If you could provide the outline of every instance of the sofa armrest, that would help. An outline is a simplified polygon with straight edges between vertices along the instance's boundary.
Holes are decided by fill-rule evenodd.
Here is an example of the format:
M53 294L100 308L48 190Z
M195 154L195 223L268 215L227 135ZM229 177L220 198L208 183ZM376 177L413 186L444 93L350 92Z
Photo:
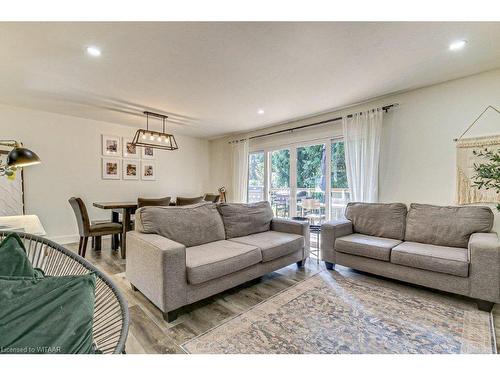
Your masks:
M335 264L336 262L334 248L335 242L337 238L348 235L353 233L352 221L345 219L340 220L333 221L327 222L322 224L321 229L321 260L331 263Z
M127 232L127 244L126 275L128 280L159 308L165 312L171 311L187 303L186 249L184 245L156 234L147 234L136 231Z
M310 246L309 223L308 221L296 221L288 219L278 218L273 218L271 222L271 230L281 232L301 235L304 236L304 252L303 259L307 259L309 256Z
M469 276L470 280L470 296L476 298L491 302L500 303L500 241L497 233L492 232L490 233L475 233L470 236L468 247L469 250L470 264Z

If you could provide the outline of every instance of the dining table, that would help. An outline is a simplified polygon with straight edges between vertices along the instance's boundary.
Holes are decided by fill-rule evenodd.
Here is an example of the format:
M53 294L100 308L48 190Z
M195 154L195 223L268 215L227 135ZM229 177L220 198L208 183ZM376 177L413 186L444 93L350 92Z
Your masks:
M131 226L131 216L136 210L138 206L137 202L94 202L93 205L94 207L106 210L111 210L111 222L119 222L119 214L121 211L122 217L122 236L120 246L121 254L121 258L124 259L126 258L126 235ZM118 240L114 235L112 238L112 249L117 251L118 245Z

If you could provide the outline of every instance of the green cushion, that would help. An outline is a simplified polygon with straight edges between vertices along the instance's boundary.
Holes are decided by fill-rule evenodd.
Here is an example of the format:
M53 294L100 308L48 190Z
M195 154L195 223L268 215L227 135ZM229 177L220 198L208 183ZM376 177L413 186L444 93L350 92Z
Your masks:
M38 268L33 268L31 263L28 258L24 245L20 237L15 232L7 236L0 244L0 276L13 276L36 277L44 277L44 272Z
M23 276L27 277L40 276L34 269L27 256L23 242L17 234L13 233L8 235L0 244L0 276Z
M37 278L15 277L0 277L0 352L7 353L94 353L92 337L92 332L95 297L95 275L91 273L86 275Z

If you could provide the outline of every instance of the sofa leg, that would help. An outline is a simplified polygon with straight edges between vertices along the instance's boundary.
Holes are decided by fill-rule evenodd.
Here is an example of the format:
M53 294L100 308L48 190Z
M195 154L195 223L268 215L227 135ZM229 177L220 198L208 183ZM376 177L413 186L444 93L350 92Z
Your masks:
M166 322L170 323L177 319L178 315L178 310L174 310L174 311L167 312L163 312L163 318Z
M475 301L477 302L478 308L480 311L491 312L495 303L491 302L477 299L479 300Z
M134 292L139 290L132 284L130 284L132 289Z
M298 268L303 268L304 266L304 260L303 260L296 262Z
M330 262L326 262L325 260L325 265L328 270L333 270L335 268L335 264Z

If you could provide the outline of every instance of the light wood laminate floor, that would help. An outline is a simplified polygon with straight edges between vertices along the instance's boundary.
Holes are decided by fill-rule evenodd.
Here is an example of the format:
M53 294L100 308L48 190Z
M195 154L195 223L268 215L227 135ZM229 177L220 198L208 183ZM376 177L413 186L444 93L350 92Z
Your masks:
M110 240L103 240L101 252L95 252L88 246L86 258L111 278L119 287L128 301L130 314L130 326L126 349L127 353L183 353L180 345L192 338L216 326L242 312L324 269L324 263L317 264L316 259L310 258L303 269L298 269L295 264L274 272L263 277L189 306L174 322L168 323L163 320L161 312L139 292L132 291L131 287L125 276L125 260L121 259L119 252L112 252ZM497 348L500 353L500 305L496 304L493 310L496 334ZM76 252L79 244L70 244L69 248Z

